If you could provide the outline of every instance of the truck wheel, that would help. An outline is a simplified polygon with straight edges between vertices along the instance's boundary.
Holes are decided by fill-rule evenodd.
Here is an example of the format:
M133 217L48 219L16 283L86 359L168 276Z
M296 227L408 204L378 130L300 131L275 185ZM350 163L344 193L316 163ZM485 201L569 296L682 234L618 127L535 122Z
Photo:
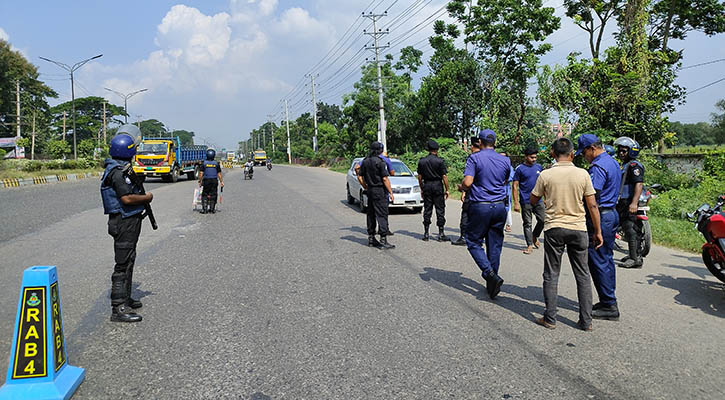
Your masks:
M179 171L178 167L174 167L171 174L171 182L175 183L178 181L179 175Z
M196 166L193 170L186 173L187 180L195 180L197 176L196 170Z

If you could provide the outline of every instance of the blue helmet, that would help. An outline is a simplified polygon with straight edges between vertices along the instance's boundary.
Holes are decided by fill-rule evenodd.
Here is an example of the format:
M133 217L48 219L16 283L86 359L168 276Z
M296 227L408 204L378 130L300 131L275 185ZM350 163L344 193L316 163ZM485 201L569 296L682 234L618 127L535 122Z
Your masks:
M629 149L628 154L629 158L636 159L640 153L640 149L639 144L635 140L628 137L620 137L614 141L614 145L617 146L626 147Z
M115 159L127 160L131 160L136 154L136 144L134 139L130 135L125 133L120 133L122 134L118 134L112 138L109 151L110 156Z
M206 152L206 160L211 161L215 159L215 157L216 153L214 149L209 148Z
M613 146L609 145L604 145L604 148L607 153L611 156L614 157L616 154L616 150Z

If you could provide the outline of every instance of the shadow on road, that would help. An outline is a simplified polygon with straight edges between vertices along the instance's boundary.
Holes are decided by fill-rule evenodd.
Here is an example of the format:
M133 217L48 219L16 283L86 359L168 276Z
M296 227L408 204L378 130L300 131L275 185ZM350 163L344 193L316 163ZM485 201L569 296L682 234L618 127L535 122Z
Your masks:
M708 276L712 276L705 266L700 267L690 266L683 266L671 264L666 264L662 266L670 268L684 270L689 272L697 276L702 279L706 279Z
M681 277L677 278L671 276L659 274L660 275L648 275L648 284L656 284L663 287L675 290L679 292L674 298L676 303L700 310L708 314L719 317L725 318L725 287L722 283L718 283L700 279L688 278Z
M424 271L419 277L426 282L433 280L450 287L472 295L478 300L485 301L495 304L519 315L523 318L534 323L535 319L544 313L542 288L533 286L523 287L508 284L504 284L499 295L495 300L491 301L484 285L474 280L464 277L461 272L449 271L425 266ZM578 312L578 303L559 295L559 308L565 308ZM576 329L578 325L570 319L558 316L558 321ZM512 297L512 295L520 298Z

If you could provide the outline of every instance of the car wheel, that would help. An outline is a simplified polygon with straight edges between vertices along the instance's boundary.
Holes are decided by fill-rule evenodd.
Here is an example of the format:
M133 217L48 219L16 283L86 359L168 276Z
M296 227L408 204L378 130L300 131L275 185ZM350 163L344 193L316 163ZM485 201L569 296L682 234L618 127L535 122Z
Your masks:
M355 200L355 198L351 195L349 187L349 185L346 186L347 196L347 200L348 204L354 204Z
M421 206L417 207L413 207L413 211L416 213L421 213L423 209L423 207Z
M362 190L360 192L360 210L362 213L366 213L368 204L367 203L367 195L364 194Z

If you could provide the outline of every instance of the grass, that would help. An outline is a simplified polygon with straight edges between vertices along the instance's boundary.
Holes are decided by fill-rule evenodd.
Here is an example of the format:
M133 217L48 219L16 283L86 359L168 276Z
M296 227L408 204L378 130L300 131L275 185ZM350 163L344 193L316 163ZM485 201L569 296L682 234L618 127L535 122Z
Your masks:
M92 172L100 172L104 170L101 168L93 168L89 169L69 169L47 170L43 169L38 171L29 172L11 169L0 170L0 179L22 179L42 176L59 175L64 175L85 173Z
M677 220L658 217L650 217L650 222L654 243L667 247L674 248L694 253L700 253L704 238L694 227L694 223L684 220Z

